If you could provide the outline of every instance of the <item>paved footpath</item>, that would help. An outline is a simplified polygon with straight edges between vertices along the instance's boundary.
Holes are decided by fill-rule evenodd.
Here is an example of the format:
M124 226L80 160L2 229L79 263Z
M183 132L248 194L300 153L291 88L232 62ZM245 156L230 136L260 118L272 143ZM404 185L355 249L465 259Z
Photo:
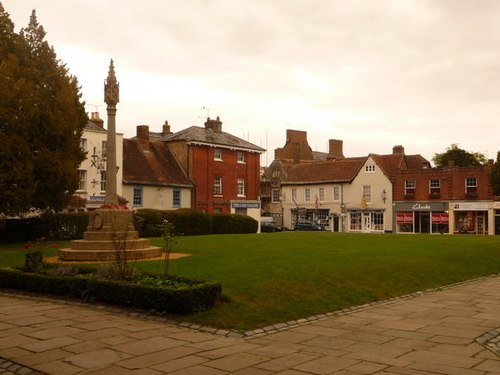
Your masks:
M246 338L221 336L155 320L126 316L115 310L89 307L74 303L65 303L51 299L12 295L0 292L0 358L0 374L126 374L221 375L225 374L256 375L278 374L283 375L310 375L333 374L350 375L371 374L404 375L442 374L453 375L500 375L500 275L406 298L399 299L329 316L320 316L311 321L301 320L292 326L278 325L270 332L257 331L255 335Z

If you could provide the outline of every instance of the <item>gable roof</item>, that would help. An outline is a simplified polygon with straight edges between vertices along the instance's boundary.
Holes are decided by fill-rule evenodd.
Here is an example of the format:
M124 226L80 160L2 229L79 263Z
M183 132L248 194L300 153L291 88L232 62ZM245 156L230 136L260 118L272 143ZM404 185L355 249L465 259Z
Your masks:
M283 181L284 184L303 184L318 183L341 182L345 182L352 181L366 160L366 157L355 157L332 161L325 161L303 164L285 164L286 175Z
M162 140L167 142L180 140L189 143L223 147L261 153L266 151L265 149L225 132L215 132L214 130L195 126L190 127L170 135L163 137Z
M192 184L168 148L166 144L160 141L139 139L123 139L123 183L128 184L136 183L146 185L171 186L179 186L192 187Z

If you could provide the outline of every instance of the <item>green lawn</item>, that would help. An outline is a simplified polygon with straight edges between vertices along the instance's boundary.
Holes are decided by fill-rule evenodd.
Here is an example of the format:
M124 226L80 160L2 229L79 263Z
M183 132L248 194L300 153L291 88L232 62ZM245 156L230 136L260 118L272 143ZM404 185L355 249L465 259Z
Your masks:
M346 307L384 299L500 272L500 236L394 235L343 234L324 232L285 232L265 234L192 236L180 238L174 250L194 255L171 261L171 273L189 277L214 280L222 283L224 294L230 302L221 303L213 309L180 319L205 325L244 330L332 311ZM16 251L6 250L10 247L0 247L1 255L0 266L23 262L19 244ZM147 261L140 264L142 268L152 271L160 270L158 262ZM154 244L161 245L160 239L151 239Z

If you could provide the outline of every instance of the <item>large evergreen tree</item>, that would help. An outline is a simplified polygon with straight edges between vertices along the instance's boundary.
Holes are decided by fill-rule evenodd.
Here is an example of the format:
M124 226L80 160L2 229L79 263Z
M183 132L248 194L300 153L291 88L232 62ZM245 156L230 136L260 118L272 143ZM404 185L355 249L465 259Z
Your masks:
M496 161L493 166L490 172L490 180L493 190L493 194L497 196L500 196L500 152L498 152L497 155Z
M23 212L31 208L59 210L64 207L78 184L78 167L85 156L79 146L81 134L87 119L77 80L57 58L54 51L45 40L45 31L37 20L35 10L31 16L28 26L16 34L8 15L0 3L0 190L7 193L0 202L0 212L11 214Z
M459 148L457 144L453 144L445 150L447 151L443 153L436 153L432 159L436 167L445 167L452 161L455 166L465 167L468 166L477 166L485 164L487 160L484 154L477 152L469 152L463 149Z

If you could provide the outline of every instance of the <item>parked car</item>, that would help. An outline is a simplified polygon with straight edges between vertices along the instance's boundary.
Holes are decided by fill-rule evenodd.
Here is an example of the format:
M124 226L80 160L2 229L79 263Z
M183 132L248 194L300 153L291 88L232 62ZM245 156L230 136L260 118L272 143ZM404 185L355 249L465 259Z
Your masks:
M279 232L283 230L283 228L273 222L272 222L264 221L266 222L261 222L261 232Z
M299 222L295 224L294 229L294 230L299 231L322 231L323 229L322 227L316 224L309 222Z

